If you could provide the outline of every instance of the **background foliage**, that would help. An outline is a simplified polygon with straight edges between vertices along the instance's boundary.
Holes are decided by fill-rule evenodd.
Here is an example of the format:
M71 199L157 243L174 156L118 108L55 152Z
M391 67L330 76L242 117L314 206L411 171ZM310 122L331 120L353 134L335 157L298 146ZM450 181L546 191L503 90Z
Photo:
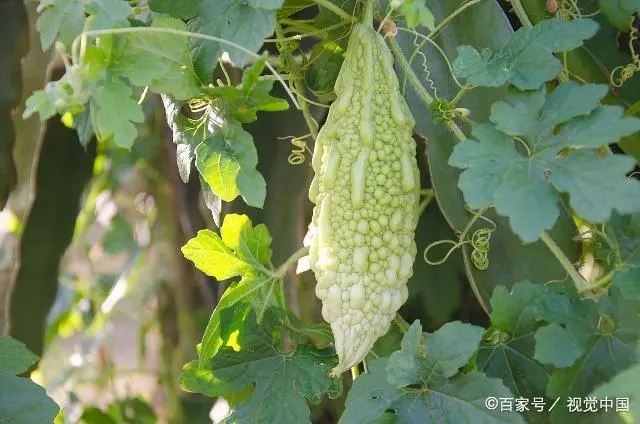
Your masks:
M211 423L330 423L585 422L628 423L639 419L640 257L640 183L636 175L640 156L638 0L455 0L179 0L40 0L38 4L9 0L0 3L3 41L0 52L0 301L0 423ZM374 22L392 50L403 94L414 116L423 193L416 241L419 249L407 300L390 329L351 376L328 377L337 362L330 326L323 322L303 244L312 209L307 197L311 177L310 152L327 113L351 28L368 5L374 7ZM568 412L568 398L629 398L629 411ZM486 397L537 399L541 409L502 411L485 407Z

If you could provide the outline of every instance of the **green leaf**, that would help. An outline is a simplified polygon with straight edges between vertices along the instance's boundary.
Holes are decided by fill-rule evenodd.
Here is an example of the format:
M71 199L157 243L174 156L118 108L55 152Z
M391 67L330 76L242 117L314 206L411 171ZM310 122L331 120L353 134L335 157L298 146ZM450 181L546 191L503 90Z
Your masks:
M500 378L510 390L520 397L532 398L545 392L549 377L545 368L533 359L535 346L534 335L536 330L539 326L537 308L538 303L543 300L546 292L544 286L525 281L514 284L510 292L503 286L497 286L491 299L492 312L490 316L491 322L491 329L487 332L481 345L476 359L477 369L484 372L490 377Z
M255 312L250 313L239 332L236 349L229 347L222 347L208 365L220 385L218 389L227 392L243 392L248 385L253 385L253 391L247 399L236 407L226 422L232 423L255 422L294 424L310 422L310 411L306 399L317 405L325 393L332 397L338 396L341 392L341 380L329 378L329 371L337 363L335 355L332 351L317 349L310 345L302 345L289 352L281 352L279 313L270 308L265 315L262 325L257 324Z
M624 398L629 399L629 411L636 420L640 415L640 384L637 383L640 381L640 364L637 364L621 372L610 381L597 387L595 391L589 395L601 399L606 397L622 399Z
M70 46L76 36L81 33L84 25L85 17L83 0L56 0L41 3L45 5L36 23L36 28L40 34L41 42L43 49L47 49L55 42L56 37L67 46Z
M203 336L203 343L200 353L200 364L212 357L221 345L219 338L222 311L238 302L249 302L258 312L258 319L261 320L268 307L282 301L277 299L278 294L277 285L279 280L271 274L271 237L266 226L260 224L253 227L247 215L227 214L220 230L222 237L209 230L202 230L181 249L186 258L194 262L195 266L206 274L212 276L221 281L235 277L242 276L241 280L231 285L225 292L211 318Z
M425 27L431 31L435 29L435 19L432 12L427 6L425 0L405 0L401 6L401 12L405 17L407 22L407 26L411 28L415 28L419 26Z
M149 0L148 4L150 9L155 12L168 14L176 18L185 19L189 19L196 16L200 0Z
M284 0L246 0L246 3L255 8L259 8L276 10L281 8L284 4Z
M621 31L625 32L629 32L630 23L633 13L640 10L640 0L598 0L599 9L615 27Z
M420 382L420 377L424 371L424 359L426 352L426 347L421 342L422 328L419 320L415 320L405 334L401 342L401 349L392 353L387 364L387 378L390 384L399 387L409 386Z
M223 383L213 375L213 372L209 369L200 367L199 360L193 360L186 364L183 368L180 380L183 390L194 393L199 393L208 397L216 397L222 395L221 392L220 387Z
M263 206L266 195L266 183L260 174L256 171L257 159L257 152L251 135L243 129L240 124L232 120L224 124L219 130L205 140L195 149L196 165L203 178L209 185L214 193L225 201L231 201L241 194L248 205L261 208Z
M456 321L447 323L434 333L428 337L426 347L420 344L421 326L417 319L406 333L401 343L401 350L395 352L390 356L387 368L389 382L398 387L402 387L418 383L427 376L425 381L429 382L430 378L437 378L441 376L448 378L457 374L459 369L465 365L475 353L482 337L483 329L478 327Z
M42 0L39 6L43 8L36 23L36 28L39 32L43 49L49 48L57 38L69 48L75 38L82 32L85 22L85 12L93 15L89 29L95 30L112 28L114 26L125 27L129 26L127 19L131 12L131 8L128 3L120 0Z
M288 102L284 99L271 96L274 81L268 80L260 80L259 78L265 66L266 58L262 58L243 72L242 83L237 86L233 86L227 85L222 87L212 86L203 88L204 92L220 105L221 109L221 114L226 117L232 117L243 123L248 123L257 121L257 111L283 111L289 108Z
M584 396L591 392L596 386L609 380L619 372L638 360L636 349L640 335L640 302L624 300L617 291L612 290L609 296L601 299L598 303L577 298L574 287L567 287L563 293L548 294L539 310L541 318L555 326L556 334L551 334L543 327L537 331L545 337L536 337L536 357L544 362L565 364L571 361L561 359L565 353L569 359L575 357L579 350L580 356L574 360L571 366L557 370L552 374L546 393L551 397Z
M178 171L181 178L185 184L189 181L192 163L195 158L195 149L207 136L206 125L198 125L198 122L189 119L181 113L183 103L166 94L161 94L166 116L167 122L172 131L173 141L176 146L176 159ZM197 136L199 131L201 132L200 137Z
M357 377L346 401L346 409L340 420L341 424L371 422L390 410L395 414L396 422L411 423L468 422L523 422L518 414L503 412L500 416L484 407L484 401L488 393L497 396L511 395L498 379L489 379L483 373L473 372L463 375L457 373L475 354L483 334L482 328L459 322L447 323L427 338L426 345L422 343L421 324L416 319L402 339L400 350L392 353L390 357L375 360L368 364L369 372Z
M577 334L557 324L553 323L538 330L535 336L536 344L536 353L535 357L542 362L561 368L572 365L584 352L585 337L579 333Z
M40 115L40 120L43 121L55 115L56 111L55 102L56 98L53 94L51 90L45 90L38 90L32 93L27 99L25 105L25 109L22 116L25 120L38 111Z
M44 389L29 379L17 377L10 372L4 371L0 371L0 423L23 424L51 424L58 413L59 408L52 399L48 397Z
M192 31L218 37L237 44L250 51L254 52L258 50L266 37L273 33L276 23L276 11L260 7L253 7L247 3L234 0L201 0L198 10L198 17L191 25ZM246 52L227 45L206 40L193 40L196 71L205 84L211 81L213 72L223 51L228 51L230 58L239 68L247 63L251 56Z
M113 141L117 146L129 149L131 148L136 137L137 133L134 123L139 123L144 121L144 117L141 106L131 97L133 93L130 87L121 82L109 81L105 81L97 88L93 94L92 105L92 111L96 110L95 115L96 131L100 137L105 138L113 137Z
M479 372L472 372L419 389L398 388L388 382L385 370L390 359L384 358L374 360L368 364L369 372L361 375L356 379L346 399L346 408L340 419L339 424L359 424L372 421L380 417L387 411L392 411L396 421L408 424L455 423L467 422L482 423L525 423L517 413L487 410L484 403L488 395L499 397L513 397L499 379L492 379Z
M427 354L425 363L430 370L428 374L440 374L447 378L454 376L458 371L462 367L468 362L475 353L482 338L483 328L456 321L445 324L438 330L429 336L427 343Z
M148 86L155 92L169 94L178 100L185 100L197 96L200 91L200 84L194 70L190 52L190 45L188 37L167 33L141 32L127 34L127 42L120 48L120 52L112 71L127 78L135 85L141 87ZM164 28L188 32L188 26L178 19L167 17L157 17L150 28Z
M304 77L307 85L321 102L329 102L335 99L335 94L333 90L335 83L343 62L344 49L335 41L325 39L315 44L312 50Z
M470 46L464 46L458 47L458 56L453 63L454 72L458 77L467 79L469 83L476 86L495 87L501 86L508 82L523 90L539 88L544 82L555 78L563 68L560 60L554 57L552 53L565 52L580 47L585 39L593 37L598 29L598 25L591 19L577 19L566 21L559 19L548 19L540 22L531 28L522 28L515 32L510 41L503 48L493 51L486 49L481 52Z
M0 336L0 371L6 371L18 375L26 372L38 361L38 357L31 352L23 343L8 336Z
M109 29L113 27L128 27L129 23L127 19L132 12L131 7L127 2L120 0L85 0L85 11L93 16L88 29L92 30Z
M558 192L568 192L570 204L579 215L592 222L605 222L614 209L622 213L629 213L640 209L640 182L626 177L626 173L633 169L635 162L630 156L611 155L601 158L591 149L617 141L621 137L640 130L640 119L623 117L623 109L615 106L597 106L598 100L606 94L606 89L591 85L582 86L571 82L561 85L544 100L542 92L521 93L512 89L504 102L497 102L492 108L491 119L495 125L483 124L475 126L472 133L476 140L468 140L455 146L448 163L466 170L460 175L459 186L471 208L481 208L494 202L497 213L509 217L512 230L526 243L538 240L542 232L553 227L561 211ZM520 137L527 146L526 156L519 152L512 136Z

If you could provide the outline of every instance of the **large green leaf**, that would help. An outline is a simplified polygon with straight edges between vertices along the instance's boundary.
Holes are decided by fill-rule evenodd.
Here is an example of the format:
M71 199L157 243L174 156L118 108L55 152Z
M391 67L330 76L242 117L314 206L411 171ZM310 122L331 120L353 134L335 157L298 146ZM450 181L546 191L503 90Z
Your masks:
M490 210L485 215L497 224L498 230L491 235L488 269L478 270L471 261L472 250L470 246L463 247L463 256L468 275L479 299L485 309L489 309L489 301L495 286L502 285L510 288L515 282L527 279L538 282L565 279L567 274L542 242L523 246L520 240L509 228L508 222ZM444 126L435 124L431 121L432 113L420 100L411 87L407 86L406 99L416 120L416 132L427 139L427 151L432 184L435 190L437 201L450 226L457 232L462 232L472 216L465 207L461 191L457 187L459 172L447 163L456 142L455 138ZM454 18L436 40L449 58L455 57L457 45L471 45L478 49L486 48L498 49L507 43L512 32L507 20L497 3L493 1L485 1L470 7ZM425 86L432 94L450 99L454 97L458 89L451 78L449 69L438 52L427 44L422 50L426 56L426 63L417 55L412 68L424 81ZM464 96L460 105L471 110L473 119L479 121L488 119L492 102L502 99L506 92L502 89L477 88ZM579 245L572 241L577 232L569 215L563 209L557 224L549 234L573 261L579 256ZM439 21L457 8L463 2L444 2L430 6ZM397 38L407 57L415 50L414 41L419 43L420 39L401 31ZM481 227L492 228L488 223L480 221L471 232ZM424 69L425 64L429 71L428 75ZM536 264L545 263L544 268ZM436 87L437 93L431 88Z
M195 47L194 56L196 71L205 84L211 81L214 70L223 52L228 50L230 58L237 66L244 66L252 56L245 51L256 52L263 43L264 39L274 31L276 23L276 11L261 4L250 5L246 2L233 0L201 0L198 9L198 18L191 22L192 31L214 36L234 43L244 48L244 51L225 44L198 39L193 42ZM262 2L255 0L255 4Z
M512 397L510 391L497 379L488 378L485 374L475 371L464 374L457 372L476 352L483 330L479 327L457 322L449 323L427 337L426 343L423 343L420 323L416 321L405 334L400 350L395 352L388 358L376 359L368 364L368 372L357 377L346 401L346 407L339 424L356 424L364 422L374 422L388 411L395 415L395 422L415 424L473 422L482 423L524 423L518 413L493 411L485 407L485 399L490 394L497 397Z
M531 399L544 393L549 379L548 370L534 359L535 342L534 337L535 331L539 326L537 311L537 304L543 300L546 291L543 286L526 281L514 285L510 293L505 287L497 286L491 299L492 312L491 317L491 328L483 340L476 361L478 368L489 376L502 379L506 386L518 396Z
M508 82L522 90L539 88L543 83L556 77L563 69L561 61L554 56L553 52L566 52L582 45L584 40L590 38L596 33L598 26L594 21L587 19L579 19L568 21L564 21L560 19L552 19L543 21L531 28L524 27L515 32L507 44L498 50L486 49L481 52L470 46L465 45L458 47L458 56L453 63L453 69L457 76L465 79L474 86L495 87L501 86Z
M230 201L241 195L248 205L256 207L262 207L266 196L266 183L263 177L256 169L258 158L254 142L252 137L236 120L230 120L204 140L195 148L196 166L202 177L210 187L213 193L225 201Z
M629 400L628 411L636 421L640 416L640 384L637 383L640 381L640 364L636 364L618 374L610 381L598 387L591 395L599 399L610 398L622 401L625 399Z
M116 25L120 27L129 25L127 19L131 12L131 7L128 3L117 0L53 0L42 2L44 6L36 23L36 27L39 32L43 49L50 47L57 38L66 45L70 47L75 37L82 32L85 21L85 12L90 13L94 16L88 29L97 30L110 28Z
M126 77L135 85L141 87L148 86L157 93L167 93L179 100L187 100L199 94L201 85L195 73L190 51L190 43L187 37L174 34L164 33L145 32L128 34L126 44L120 49L118 58L112 67L115 72ZM174 30L186 32L189 28L181 20L162 16L155 19L152 24L151 28Z
M221 230L221 236L209 230L202 230L181 249L185 257L194 262L195 266L206 274L212 276L221 281L240 276L241 280L232 284L225 292L212 315L203 337L203 342L200 352L200 366L214 356L222 344L220 339L221 311L240 301L250 303L258 313L258 319L262 320L263 315L269 306L282 304L283 300L278 298L278 279L271 271L271 237L266 226L260 224L253 227L247 215L228 214L225 218Z
M29 379L18 377L7 371L0 371L0 423L7 424L51 424L59 411L59 408L52 399L48 397L45 390Z
M599 31L595 36L585 41L584 46L566 53L566 65L570 72L581 80L592 83L609 84L611 73L617 68L615 79L620 77L620 67L631 63L632 59L620 45L619 30L612 25L603 13L592 17L599 25ZM629 107L637 102L640 89L640 79L636 76L626 80L621 87L610 86L610 91L604 102L608 104L615 104ZM523 0L522 3L531 21L535 23L551 17L547 10L545 0ZM592 15L598 10L599 4L608 3L612 5L623 3L628 7L636 0L606 0L598 2L579 2L583 15ZM620 143L625 152L640 160L640 133L624 138ZM629 24L628 19L626 23L627 29Z
M526 244L537 240L543 232L552 228L561 210L558 192L568 194L571 207L580 216L591 222L601 223L607 221L614 209L622 213L630 213L640 210L640 182L626 177L636 164L632 158L622 155L610 155L600 158L595 149L617 141L622 137L640 130L640 119L623 116L623 108L616 106L598 106L600 100L606 95L607 86L568 82L560 85L550 94L544 90L524 92L510 90L505 100L492 105L490 118L494 125L480 124L474 126L472 135L477 141L470 139L456 145L448 163L465 170L460 177L459 185L469 206L477 210L494 203L497 212L508 217L511 228ZM527 146L527 154L523 155L517 151L518 144L512 137L519 137Z
M310 422L310 411L305 399L317 405L325 393L332 397L338 396L341 392L341 380L329 378L329 372L336 363L335 353L331 349L320 350L310 345L300 345L290 351L282 352L281 326L282 315L276 309L268 309L260 326L256 320L256 314L252 311L243 321L232 344L221 348L217 353L204 367L209 374L206 378L206 386L200 386L209 395L230 395L244 393L248 387L253 387L249 396L240 402L226 422L233 423L271 423L294 424ZM203 382L203 372L198 379ZM229 329L223 329L223 333L229 333ZM186 373L191 373L194 369L187 369Z
M637 345L640 334L640 302L624 300L617 290L612 290L610 296L603 298L597 303L590 300L581 300L575 294L575 290L571 285L567 285L564 293L547 293L538 310L542 319L552 324L540 328L536 334L536 351L535 356L539 361L555 365L558 369L552 374L547 393L550 397L583 396L589 393L598 385L608 380L623 369L637 361Z

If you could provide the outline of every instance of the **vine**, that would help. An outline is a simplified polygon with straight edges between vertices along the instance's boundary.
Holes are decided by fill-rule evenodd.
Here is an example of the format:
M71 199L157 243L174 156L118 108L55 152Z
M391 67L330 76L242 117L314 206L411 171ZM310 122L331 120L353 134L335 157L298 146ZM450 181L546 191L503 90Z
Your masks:
M610 83L617 88L621 88L625 82L634 76L638 72L640 72L640 53L636 49L636 45L639 40L639 35L640 31L636 28L635 23L636 16L632 15L630 19L629 28L629 36L628 47L632 58L631 63L624 65L620 65L612 70L610 76Z
M176 357L169 342L164 345L162 383L167 391L172 416L179 421L191 416L181 403L180 389L231 401L229 423L299 424L324 419L343 424L384 421L422 422L427 417L454 417L463 422L512 423L565 419L561 405L554 413L491 409L482 399L621 398L640 374L638 347L640 340L640 187L632 154L610 154L608 146L639 134L640 121L616 104L633 103L625 96L640 68L635 10L619 0L593 12L574 0L546 1L549 20L531 13L531 2L510 0L511 10L523 24L514 34L496 1L394 0L201 0L185 2L100 0L102 8L83 0L73 14L63 0L40 0L38 27L44 48L55 43L67 73L27 99L24 117L37 112L47 123L75 129L87 149L96 135L99 153L90 205L83 207L76 233L86 232L100 207L95 199L104 191L114 193L124 171L139 170L158 197L178 210L166 220L158 207L157 220L175 225L171 243L187 241L179 250L190 264L222 285L208 295L201 343L195 346L196 309L177 317L180 340L188 342L184 357ZM93 348L101 343L94 337L116 312L112 304L129 296L130 280L157 279L156 270L143 268L154 257L147 241L133 240L125 269L104 299L91 262L89 286L74 302L74 308L86 299L97 312L86 322L73 323ZM621 32L620 14L629 19L631 62L614 67L608 84L593 84L572 58L589 39L612 32L598 30L612 22ZM180 291L189 284L164 284L162 293L151 293L164 335L171 335L169 301L198 297ZM153 167L143 159L145 143L166 147L174 147L172 168ZM155 418L130 417L127 400L115 400L106 411L85 409L107 420L154 422ZM11 357L9 375L0 365L0 400L19 384L19 359ZM34 396L44 407L29 407L44 416L19 422L50 424L55 407ZM287 141L288 165L274 159L271 139ZM195 198L179 190L194 174L202 191ZM109 385L115 388L114 369L107 354L103 365ZM67 290L75 288L73 270L65 269L61 279ZM317 176L306 188L307 154ZM170 366L185 363L178 388ZM425 157L414 157L420 135L426 142ZM0 347L20 351L20 346L0 337ZM354 151L340 150L355 138L360 141ZM156 210L144 214L148 226L155 222ZM185 221L212 224L198 231ZM430 8L450 14L436 20ZM64 369L66 386L76 371ZM334 87L341 69L349 76ZM93 261L86 245L81 261ZM343 388L342 371L353 380ZM312 215L306 198L318 203ZM596 417L608 422L613 410ZM214 287L203 279L200 290ZM461 260L450 260L461 249Z

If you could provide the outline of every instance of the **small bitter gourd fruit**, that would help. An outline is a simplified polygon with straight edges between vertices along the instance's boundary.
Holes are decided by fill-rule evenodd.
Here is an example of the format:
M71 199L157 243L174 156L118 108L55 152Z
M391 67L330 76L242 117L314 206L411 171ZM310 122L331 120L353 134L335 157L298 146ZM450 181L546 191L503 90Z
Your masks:
M317 278L316 294L323 302L322 317L331 324L339 363L331 374L338 375L363 360L377 339L387 332L396 312L408 297L406 284L411 275L416 252L414 233L418 218L419 176L415 155L417 146L411 135L415 121L399 89L398 80L393 68L393 58L383 38L366 24L356 24L350 37L345 59L334 87L337 98L330 108L327 120L319 132L311 162L315 175L308 195L315 205L310 230L310 266Z

